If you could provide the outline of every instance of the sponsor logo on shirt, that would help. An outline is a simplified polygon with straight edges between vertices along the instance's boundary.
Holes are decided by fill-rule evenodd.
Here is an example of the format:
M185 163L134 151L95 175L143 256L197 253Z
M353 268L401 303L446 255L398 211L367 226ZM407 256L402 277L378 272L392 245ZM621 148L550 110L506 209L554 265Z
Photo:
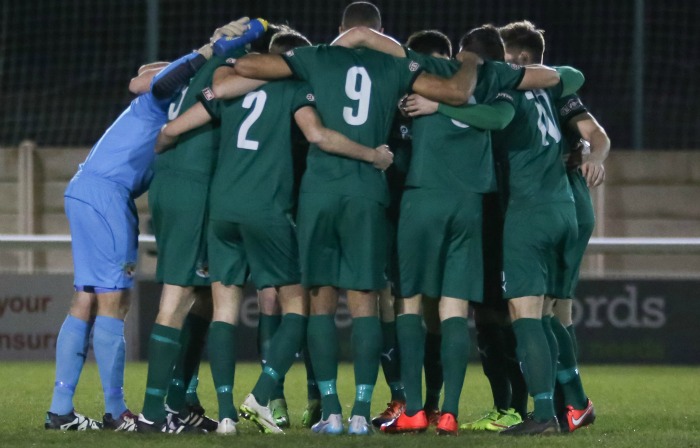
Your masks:
M503 92L501 92L497 94L496 98L499 99L505 99L510 101L514 101L513 97L507 93Z
M203 97L208 101L214 100L215 96L212 90L208 87L207 87L202 90Z
M570 98L565 105L560 108L560 116L564 117L573 111L584 107L580 99L581 98Z
M418 70L420 66L420 64L419 63L415 61L411 61L409 65L409 71L414 72Z

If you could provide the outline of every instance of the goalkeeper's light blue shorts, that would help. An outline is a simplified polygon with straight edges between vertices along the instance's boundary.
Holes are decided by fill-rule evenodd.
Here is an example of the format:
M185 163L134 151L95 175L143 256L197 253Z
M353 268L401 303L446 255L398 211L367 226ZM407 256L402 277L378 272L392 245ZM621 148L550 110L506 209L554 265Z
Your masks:
M76 290L100 293L132 288L137 258L138 232L138 217L135 204L128 189L117 183L84 173L73 178L67 188L64 196L65 210L70 226L74 272L74 283Z

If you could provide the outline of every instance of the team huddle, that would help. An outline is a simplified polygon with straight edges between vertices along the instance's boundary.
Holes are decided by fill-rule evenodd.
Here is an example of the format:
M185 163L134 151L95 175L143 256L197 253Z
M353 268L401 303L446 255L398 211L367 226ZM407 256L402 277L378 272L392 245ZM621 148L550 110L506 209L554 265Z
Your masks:
M602 184L610 140L576 94L585 77L575 68L543 66L544 34L528 21L472 29L462 37L454 60L450 39L438 30L417 31L403 45L383 33L379 9L369 2L353 2L344 10L338 37L330 44L313 46L302 34L286 26L243 18L216 29L208 44L174 62L143 65L128 87L137 96L92 149L65 191L65 207L71 228L76 293L58 337L54 391L45 429L235 433L239 415L255 423L263 433L282 433L290 424L283 382L298 353L304 353L309 398L301 424L319 434L421 433L433 425L440 435L456 435L460 429L516 435L570 432L593 423L596 413L579 376L571 305L580 265L595 222L588 188ZM146 388L141 414L133 414L124 403L124 327L137 252L138 222L134 199L147 190L158 251L157 280L163 284L159 311L149 340ZM259 292L258 346L262 368L257 382L237 410L233 402L238 320L244 285L250 281ZM475 422L458 424L458 412L471 344L467 323L472 305L480 357L494 397L494 409ZM340 290L345 291L352 320L352 353L356 393L347 423L337 394L338 340L335 322ZM105 398L105 413L101 422L74 412L73 395L86 357L90 332ZM218 402L218 420L206 416L197 396L199 362L206 345ZM372 419L370 405L381 365L392 398L386 409Z

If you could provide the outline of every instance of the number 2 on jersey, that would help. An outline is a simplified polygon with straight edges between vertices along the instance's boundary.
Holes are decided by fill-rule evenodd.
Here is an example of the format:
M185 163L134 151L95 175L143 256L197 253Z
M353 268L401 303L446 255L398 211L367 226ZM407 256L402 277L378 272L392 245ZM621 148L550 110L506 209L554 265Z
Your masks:
M369 108L371 88L372 82L365 68L363 67L354 66L349 69L346 76L345 93L352 100L357 101L356 107L343 107L343 117L346 122L351 125L358 126L363 124L367 121Z
M254 150L258 150L259 145L258 141L248 139L247 134L251 126L255 123L262 113L267 97L266 92L262 91L257 91L248 93L243 100L242 107L246 109L253 107L252 112L248 115L239 128L237 143L237 147L241 149Z

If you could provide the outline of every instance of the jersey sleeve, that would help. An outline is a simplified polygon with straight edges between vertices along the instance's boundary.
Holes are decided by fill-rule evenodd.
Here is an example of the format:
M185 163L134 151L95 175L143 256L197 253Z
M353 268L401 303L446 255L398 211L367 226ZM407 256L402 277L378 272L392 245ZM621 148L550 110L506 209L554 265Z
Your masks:
M578 95L573 94L561 98L556 101L559 117L562 124L569 122L574 117L588 111Z
M499 90L508 90L517 89L525 75L525 67L519 66L514 64L488 60L484 62L484 69L492 72L495 76L499 86Z
M512 92L506 91L500 91L496 96L490 103L505 102L509 104L514 107L515 107L515 98Z
M197 94L197 99L204 107L215 122L219 122L221 118L222 111L223 105L223 101L215 98L214 94L210 87L205 87L201 92Z
M307 106L316 107L316 102L314 94L309 84L303 82L296 91L292 100L292 105L291 109L293 114L298 110L303 107Z
M283 58L290 68L297 79L308 80L315 67L319 49L318 45L310 47L306 47L296 48L288 51L282 55Z
M411 89L416 79L424 69L422 64L418 60L411 57L407 58L398 58L390 56L393 60L393 64L395 65L398 76L398 88L400 92L409 92Z

